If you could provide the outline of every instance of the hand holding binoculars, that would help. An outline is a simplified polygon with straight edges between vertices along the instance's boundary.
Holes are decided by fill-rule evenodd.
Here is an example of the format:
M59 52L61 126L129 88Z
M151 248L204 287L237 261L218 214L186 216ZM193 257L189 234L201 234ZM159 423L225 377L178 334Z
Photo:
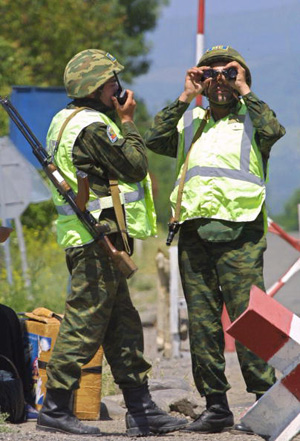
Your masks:
M217 78L217 76L221 74L222 75L228 80L233 80L236 78L237 74L237 69L234 67L230 67L227 69L219 70L211 69L213 68L204 70L202 75L201 80L202 82L209 78L213 79Z

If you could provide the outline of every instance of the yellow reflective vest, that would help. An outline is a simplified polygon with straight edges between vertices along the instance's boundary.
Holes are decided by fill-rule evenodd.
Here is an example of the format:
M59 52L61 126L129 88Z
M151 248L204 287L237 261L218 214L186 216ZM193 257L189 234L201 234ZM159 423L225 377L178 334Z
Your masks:
M58 149L57 142L59 132L65 120L73 113L75 109L63 109L53 118L47 134L47 150L51 154L53 161L60 170L63 176L77 194L77 184L76 169L73 164L72 159L73 147L78 136L83 129L94 122L103 123L111 128L118 138L123 137L116 124L104 114L92 109L85 109L76 114L68 123L64 130ZM119 181L120 198L125 210L125 219L127 231L130 237L142 239L156 234L156 217L152 195L151 181L149 175L142 181L130 184ZM94 240L85 228L72 209L59 194L53 185L51 185L53 200L59 215L56 222L58 243L66 248L84 245ZM113 207L112 196L98 197L90 188L89 201L86 208L98 219L102 209Z
M238 222L254 221L260 212L264 203L266 194L263 162L262 157L255 140L255 132L246 106L242 100L239 112L235 115L231 114L215 122L211 116L201 136L195 143L190 153L187 172L185 178L179 223L190 219L199 218L207 218ZM200 106L190 111L185 112L178 124L179 140L177 159L177 180L170 198L173 212L175 211L179 183L185 158L192 143L192 139L204 116L205 112Z

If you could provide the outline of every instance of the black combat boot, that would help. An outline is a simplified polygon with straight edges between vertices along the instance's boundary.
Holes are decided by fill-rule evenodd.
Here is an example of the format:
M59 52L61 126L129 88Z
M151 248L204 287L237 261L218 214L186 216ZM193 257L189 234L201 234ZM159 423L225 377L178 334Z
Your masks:
M187 423L187 419L180 419L172 417L166 412L160 409L152 400L148 389L148 385L146 384L138 387L123 389L123 394L126 406L128 410L126 414L126 433L130 436L145 436L153 434L161 434L175 431L185 427Z
M39 430L54 432L59 432L71 434L94 436L100 436L101 434L99 428L83 424L72 412L70 408L71 399L72 395L72 391L60 389L48 389L43 404L42 408L38 416L36 428Z
M234 423L233 415L229 408L227 399L226 394L212 394L206 396L206 410L201 414L190 424L182 431L187 432L215 433L217 433L232 427Z

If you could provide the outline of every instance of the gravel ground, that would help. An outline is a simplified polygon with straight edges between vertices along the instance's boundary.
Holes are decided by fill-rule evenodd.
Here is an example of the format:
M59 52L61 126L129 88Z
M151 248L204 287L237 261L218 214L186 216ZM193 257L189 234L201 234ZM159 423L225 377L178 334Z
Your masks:
M145 353L148 359L152 359L153 367L152 378L175 377L183 378L193 386L190 358L186 342L181 358L172 360L160 359L159 355L156 350L155 337L155 328L145 328ZM253 396L246 393L244 383L241 376L237 360L235 353L226 353L227 368L227 375L232 388L228 394L228 398L236 423L253 402ZM35 422L27 422L19 425L6 425L9 431L0 433L0 440L11 441L51 441L55 440L62 441L76 441L83 440L90 441L96 439L93 437L86 437L71 435L66 435L57 433L53 434L35 430ZM207 434L176 432L169 434L159 436L159 441L185 441L188 435L189 441L195 440L200 441L262 441L261 437L254 435L234 434L229 431L218 434ZM98 426L103 434L101 439L111 441L120 441L128 438L125 433L125 426L123 418L113 420L104 420L88 422L88 424ZM138 440L141 441L155 438L154 437L139 437ZM197 393L197 398L204 407L204 400L199 398ZM300 434L293 440L300 441Z

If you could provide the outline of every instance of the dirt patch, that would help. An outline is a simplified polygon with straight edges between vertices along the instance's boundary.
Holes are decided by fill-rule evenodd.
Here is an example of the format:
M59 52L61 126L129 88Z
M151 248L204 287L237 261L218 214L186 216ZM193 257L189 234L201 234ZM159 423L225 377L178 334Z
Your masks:
M189 384L193 386L193 380L191 372L191 366L190 355L188 349L188 342L184 343L180 358L168 360L162 358L156 347L156 338L155 327L144 328L145 338L145 356L152 361L153 365L152 378L175 377L184 378ZM246 392L244 382L242 378L237 360L236 353L226 353L226 371L228 379L232 387L228 394L228 398L232 412L234 413L235 421L238 422L240 418L253 403L254 399L253 395ZM0 440L9 441L52 441L56 440L61 441L78 441L80 440L91 441L96 439L93 437L86 437L43 432L35 430L35 422L28 422L18 425L7 425L10 431L5 433L0 433ZM227 431L217 434L207 434L176 432L170 434L159 436L159 441L185 441L188 436L189 441L260 441L263 439L257 435L235 434ZM125 424L123 419L89 422L88 424L96 426L100 428L103 434L102 439L110 441L123 441L128 438L125 433ZM138 437L140 441L147 439L153 439L153 437ZM198 397L196 392L197 397L204 406L204 400ZM300 434L293 440L300 441Z

